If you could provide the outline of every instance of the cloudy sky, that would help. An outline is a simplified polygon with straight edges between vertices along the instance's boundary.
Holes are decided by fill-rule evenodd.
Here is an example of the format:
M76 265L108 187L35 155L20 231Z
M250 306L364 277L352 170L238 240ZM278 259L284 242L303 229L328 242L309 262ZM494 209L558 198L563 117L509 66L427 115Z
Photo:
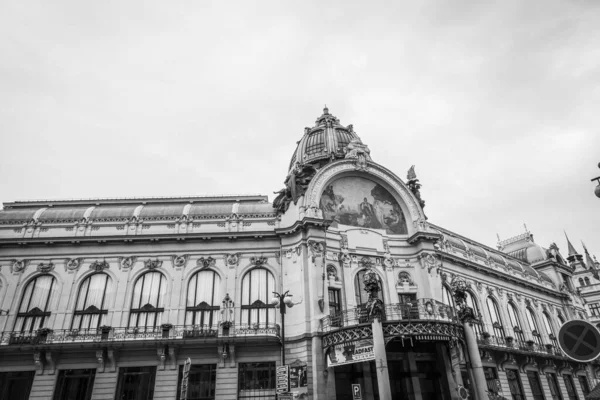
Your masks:
M405 179L407 169L415 163L430 221L493 247L498 233L502 239L523 233L525 224L544 247L555 241L566 256L565 230L580 250L580 239L600 258L600 200L594 196L591 178L600 175L597 165L600 160L600 1L501 1L494 5L463 1L314 2L218 1L4 1L0 2L0 201L38 199L268 193L281 189L296 142L320 114L325 103L344 125L351 124L370 148L373 159Z

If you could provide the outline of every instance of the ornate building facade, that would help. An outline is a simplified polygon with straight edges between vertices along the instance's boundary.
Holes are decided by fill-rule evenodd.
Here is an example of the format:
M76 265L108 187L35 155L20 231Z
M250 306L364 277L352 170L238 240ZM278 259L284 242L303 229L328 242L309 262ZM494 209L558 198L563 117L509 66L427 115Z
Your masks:
M565 260L555 244L546 250L536 245L530 233L500 242L496 250L428 221L414 166L405 181L372 159L369 150L351 126L343 126L326 108L313 127L306 128L290 163L284 186L271 205L266 196L243 196L37 201L5 203L0 215L0 399L178 399L187 385L187 399L275 399L276 393L290 392L297 398L324 399L351 399L357 384L364 399L426 399L490 398L582 400L597 381L598 366L572 362L562 354L555 337L562 322L586 316L585 304L573 281L578 278L574 255ZM279 307L272 297L289 291L293 296L280 296Z

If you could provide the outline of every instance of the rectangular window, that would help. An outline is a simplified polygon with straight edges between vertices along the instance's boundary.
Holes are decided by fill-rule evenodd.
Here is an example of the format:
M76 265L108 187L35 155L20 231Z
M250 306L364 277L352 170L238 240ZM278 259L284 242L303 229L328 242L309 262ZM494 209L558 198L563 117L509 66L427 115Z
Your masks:
M343 323L343 316L342 318L340 289L328 288L329 307L330 317L331 322L331 326L338 327L343 326L342 321Z
M90 400L91 398L94 381L95 377L96 369L76 369L72 370L61 370L59 373L53 400Z
M35 374L35 371L20 371L16 372L6 372L0 373L0 399L23 400L28 400Z
M589 307L592 315L595 316L600 316L600 304L598 303L593 303L595 304L590 304Z
M589 394L590 390L588 382L587 377L583 375L578 375L578 379L584 396L586 396Z
M153 400L156 371L156 367L127 367L125 368L119 368L119 378L117 388L117 396L114 398L121 400Z
M563 400L558 383L557 377L556 374L552 373L546 373L546 375L552 398L552 400Z
M489 392L493 394L498 395L501 391L501 389L496 368L492 367L483 367L487 386Z
M200 365L192 365L189 372L188 385L187 400L215 400L216 376L216 364L202 364ZM177 395L177 400L180 400L181 390L181 380L183 376L183 366L180 366L179 373Z
M565 387L566 387L567 392L569 400L579 400L576 392L572 376L570 375L564 374L566 375L563 375Z
M506 371L510 392L512 396L512 400L525 400L518 370L507 369Z
M238 380L239 388L239 394L238 399L250 399L275 400L275 362L263 362L259 363L239 363L239 376Z
M543 390L541 384L538 373L535 371L527 371L527 375L529 382L532 394L534 400L544 400Z

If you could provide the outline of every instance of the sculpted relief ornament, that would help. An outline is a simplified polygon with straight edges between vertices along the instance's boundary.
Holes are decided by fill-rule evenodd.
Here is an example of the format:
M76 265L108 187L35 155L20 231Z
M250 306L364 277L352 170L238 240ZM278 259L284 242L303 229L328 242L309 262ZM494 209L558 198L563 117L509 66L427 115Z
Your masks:
M144 261L144 264L145 268L152 270L159 268L162 266L163 261L162 261L157 258L153 260L151 259L147 259L149 260Z
M240 257L241 253L236 253L232 254L229 254L225 255L225 259L226 265L231 266L238 266L239 264Z
M251 257L250 260L251 264L252 264L258 267L262 266L266 264L268 260L267 257L261 256L259 257Z
M66 264L66 270L69 271L73 271L78 270L81 266L83 259L81 258L72 258L74 259L69 259Z
M368 146L363 144L357 139L353 139L346 147L346 152L345 159L356 159L355 169L360 170L366 170L367 166L367 161L371 161L370 152Z
M90 269L97 271L99 271L98 272L109 268L109 265L107 261L106 260L100 261L97 260L90 264Z
M14 260L11 266L11 272L14 273L19 273L23 272L26 268L29 262L28 260Z
M212 267L214 266L216 261L213 257L210 256L206 258L202 257L197 260L197 266L199 266L203 268L207 268Z
M173 256L173 266L177 268L184 268L186 265L189 258L189 256L187 255L181 255L179 256Z
M120 260L119 266L120 264L120 269L126 271L132 268L134 265L138 257L132 256L128 257L122 258Z
M323 257L323 256L325 249L325 243L320 241L308 240L307 245L311 253L312 258L312 262L314 263L317 257Z
M53 270L54 268L54 264L51 262L47 262L49 263L40 263L37 267L37 271L41 273L47 273Z

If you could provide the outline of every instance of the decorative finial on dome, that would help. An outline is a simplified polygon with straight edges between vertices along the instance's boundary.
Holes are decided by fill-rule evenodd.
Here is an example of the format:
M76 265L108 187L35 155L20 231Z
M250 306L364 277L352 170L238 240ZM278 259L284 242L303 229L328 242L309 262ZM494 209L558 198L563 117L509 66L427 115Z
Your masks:
M329 113L329 111L326 104L325 105L323 110L323 114L326 115L330 114Z

